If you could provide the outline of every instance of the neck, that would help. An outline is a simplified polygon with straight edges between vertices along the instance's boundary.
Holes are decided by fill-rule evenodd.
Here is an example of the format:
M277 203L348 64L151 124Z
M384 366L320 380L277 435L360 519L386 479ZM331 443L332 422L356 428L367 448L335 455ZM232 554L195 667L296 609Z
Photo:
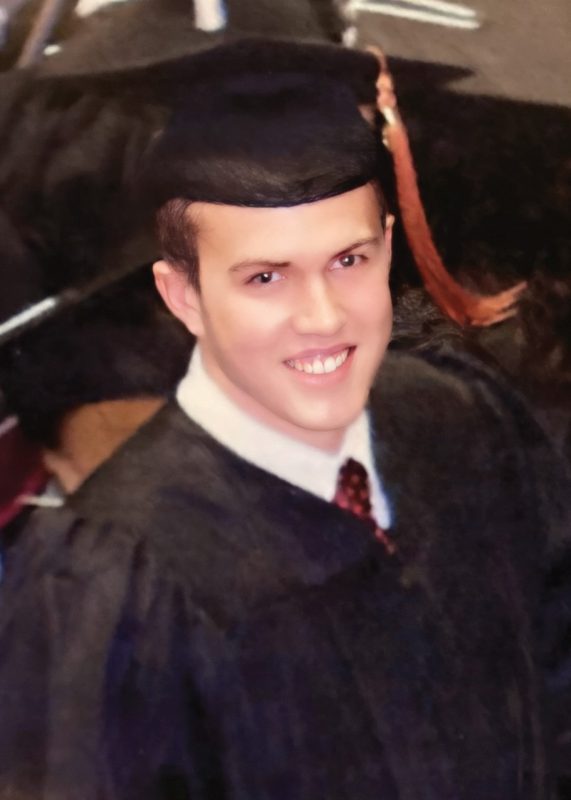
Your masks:
M46 468L57 479L64 491L68 494L73 492L130 437L165 404L164 398L143 398L106 401L84 405L70 412L63 418L58 433L58 447L44 451L44 460Z

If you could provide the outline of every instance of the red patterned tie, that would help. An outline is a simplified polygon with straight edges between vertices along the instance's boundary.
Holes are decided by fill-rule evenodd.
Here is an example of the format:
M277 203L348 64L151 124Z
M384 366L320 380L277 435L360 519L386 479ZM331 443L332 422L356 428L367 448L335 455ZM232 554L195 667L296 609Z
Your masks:
M339 473L336 492L333 501L339 507L349 511L358 517L369 526L375 536L385 547L388 553L392 555L395 551L395 545L380 527L373 516L371 503L369 478L366 470L362 464L350 457L340 468Z

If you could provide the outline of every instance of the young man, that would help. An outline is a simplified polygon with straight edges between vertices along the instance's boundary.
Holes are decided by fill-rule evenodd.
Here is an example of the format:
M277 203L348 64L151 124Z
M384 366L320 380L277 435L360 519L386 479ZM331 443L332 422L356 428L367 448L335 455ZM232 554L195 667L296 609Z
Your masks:
M375 62L362 54L336 52L259 42L212 52L214 78L189 80L186 95L149 156L148 195L156 205L164 258L155 267L156 284L168 305L198 338L198 346L176 398L71 496L67 510L41 513L27 531L21 570L14 569L1 594L0 659L0 797L66 798L216 798L280 800L545 798L568 768L570 689L565 667L569 658L569 512L561 497L565 479L543 438L515 397L480 368L451 355L385 358L392 323L388 285L392 224L378 179L378 136L357 110L374 92Z

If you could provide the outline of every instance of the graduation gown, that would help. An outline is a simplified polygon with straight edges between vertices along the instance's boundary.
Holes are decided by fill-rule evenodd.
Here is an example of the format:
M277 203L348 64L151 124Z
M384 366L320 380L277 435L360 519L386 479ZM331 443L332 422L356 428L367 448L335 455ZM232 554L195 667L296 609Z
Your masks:
M0 595L0 797L52 800L442 800L502 800L552 797L571 769L570 582L569 513L561 493L565 488L562 469L522 405L485 372L459 357L443 353L416 358L388 355L371 398L375 458L392 507L395 555L390 557L364 524L346 512L242 460L193 423L174 403L163 410L85 483L64 509L38 512L18 545Z

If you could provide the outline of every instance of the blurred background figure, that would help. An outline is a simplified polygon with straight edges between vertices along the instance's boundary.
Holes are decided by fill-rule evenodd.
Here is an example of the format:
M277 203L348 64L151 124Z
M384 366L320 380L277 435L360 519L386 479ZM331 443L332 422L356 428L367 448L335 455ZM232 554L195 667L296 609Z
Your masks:
M176 386L186 368L192 344L190 335L163 309L146 266L155 255L152 240L136 202L127 192L126 183L153 129L149 95L142 93L138 101L124 102L123 94L101 86L74 88L58 79L38 80L23 73L10 73L5 82L1 118L5 155L0 164L2 204L0 334L0 387L3 397L3 435L0 439L0 454L12 467L2 473L0 523L5 529L2 544L10 546L33 505L60 503L66 493L72 492L142 424L157 411ZM19 109L17 126L10 126L15 107ZM42 494L50 480L56 493Z

